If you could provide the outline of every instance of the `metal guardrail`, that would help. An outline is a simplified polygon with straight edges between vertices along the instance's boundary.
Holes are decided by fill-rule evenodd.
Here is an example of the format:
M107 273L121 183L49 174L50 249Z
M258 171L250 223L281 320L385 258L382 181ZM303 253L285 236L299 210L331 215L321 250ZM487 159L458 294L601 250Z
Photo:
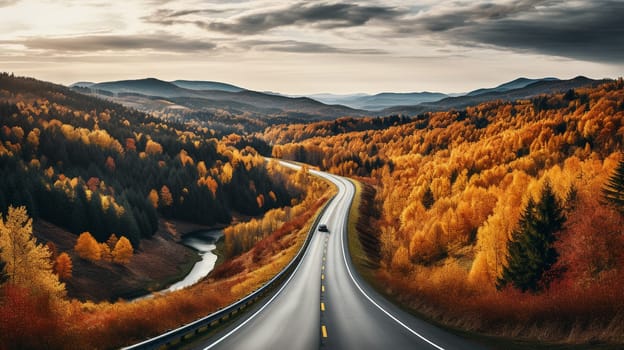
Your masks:
M306 240L294 258L276 275L261 287L247 296L228 306L211 314L180 327L169 331L160 335L130 346L122 348L122 350L147 349L157 349L166 348L191 338L198 334L203 333L218 326L224 321L226 321L253 304L283 282L295 270L296 266L300 263L315 232L321 218L332 201L336 198L335 194L324 206L310 228Z

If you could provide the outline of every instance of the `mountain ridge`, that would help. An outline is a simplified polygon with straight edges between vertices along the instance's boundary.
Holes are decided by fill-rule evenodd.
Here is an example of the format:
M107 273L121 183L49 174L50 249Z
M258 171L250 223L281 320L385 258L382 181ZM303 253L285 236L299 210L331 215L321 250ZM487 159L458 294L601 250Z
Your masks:
M248 112L264 114L270 116L283 116L299 118L328 119L344 116L363 116L369 112L340 105L328 105L308 97L290 97L282 95L274 95L251 90L247 90L230 84L206 81L174 81L180 85L196 88L190 89L181 87L173 83L153 78L145 78L136 80L124 80L98 83L88 86L77 83L72 85L76 89L104 97L143 110L153 110L153 106L161 99L164 104L161 109L166 109L167 103L171 103L194 110L215 111L219 109L228 111L232 113L243 113ZM216 90L200 90L206 87L216 87Z
M396 114L414 115L426 112L463 108L486 101L499 99L507 101L532 97L540 94L558 92L587 85L595 85L609 80L596 80L581 76L566 80L550 77L533 79L521 77L492 88L482 88L460 95L426 91L407 93L384 92L373 95L359 94L344 95L326 94L314 94L307 96L292 96L276 93L260 92L225 83L210 81L175 80L171 82L150 78L95 83L87 82L80 82L70 85L82 92L90 92L142 110L149 111L170 109L172 105L191 110L215 112L219 110L224 110L234 114L255 113L268 117L285 117L300 120L323 120L346 116L359 117L369 115L386 116Z
M488 101L496 100L511 101L533 97L541 94L561 92L567 90L587 86L595 86L613 80L607 79L594 80L583 76L578 76L568 80L540 80L529 84L521 88L514 89L503 91L492 91L475 95L465 95L454 97L448 97L438 101L430 103L422 103L417 105L407 106L397 106L385 109L380 111L380 115L400 114L409 114L414 115L426 112L439 111L464 108L473 105Z

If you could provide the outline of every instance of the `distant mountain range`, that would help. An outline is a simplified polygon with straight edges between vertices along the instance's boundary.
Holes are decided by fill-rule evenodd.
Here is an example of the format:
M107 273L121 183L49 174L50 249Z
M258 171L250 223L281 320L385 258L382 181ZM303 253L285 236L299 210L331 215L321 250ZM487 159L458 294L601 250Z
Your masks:
M248 112L277 117L284 117L298 119L329 119L344 116L362 116L369 113L366 111L353 109L342 105L328 105L307 97L299 97L295 98L247 90L230 84L208 81L187 81L179 80L168 82L152 78L96 83L84 82L72 84L71 87L94 94L104 96L126 105L143 110L150 110L178 108L184 108L192 110L206 110L213 111L220 109L233 113L243 113Z
M88 82L78 82L70 86L80 91L103 96L132 107L146 111L180 109L208 111L224 110L234 114L253 113L268 117L285 117L290 120L308 120L331 119L343 116L385 115L398 114L414 115L424 112L463 108L490 100L512 100L528 98L541 94L558 92L587 85L596 85L606 80L594 80L580 76L569 80L560 80L552 77L537 79L519 78L492 88L482 88L463 94L448 95L436 92L426 92L398 93L386 92L374 95L360 94L345 95L325 94L316 94L308 96L287 96L274 93L252 91L230 84L212 81L199 81L177 80L169 82L153 78L96 83Z
M155 93L172 94L174 95L185 94L177 90L172 85L181 88L191 90L212 90L234 92L246 90L240 87L226 83L211 81L201 81L179 80L168 82L152 78L137 80L128 80L109 82L98 83L90 82L78 82L70 85L70 87L79 87L106 90L117 93L120 92L132 92L137 93L142 90L144 94ZM160 95L158 96L165 97Z
M443 93L429 92L397 93L385 92L373 95L362 94L346 95L321 94L309 95L309 97L327 104L338 104L347 106L353 108L374 111L378 111L390 107L402 105L413 105L428 102L434 102L449 96Z
M481 95L489 93L502 92L523 88L529 85L537 82L546 81L559 81L559 79L552 77L537 79L530 79L522 77L506 83L497 86L493 88L483 88L472 91L466 94L466 96L474 96Z
M178 80L170 82L179 87L192 90L214 90L232 92L238 92L242 91L246 89L226 83L217 82L211 81L200 81Z
M385 92L373 95L365 94L349 94L345 95L329 94L315 94L306 96L327 104L338 104L357 109L361 109L371 111L378 111L397 106L410 106L439 101L445 98L463 96L475 96L495 92L501 92L524 88L528 85L541 81L557 81L560 79L554 78L531 79L525 78L518 78L518 79L502 84L493 88L483 88L463 94L447 94L436 92L427 92L429 91L401 93Z
M560 80L555 78L533 79L521 78L498 86L494 88L476 90L462 96L450 97L444 98L438 101L422 103L416 105L391 107L378 112L381 115L401 114L412 115L432 111L440 111L454 109L462 109L469 106L492 100L499 100L510 101L529 98L542 94L561 92L585 86L594 86L609 81L605 79L601 80L594 80L583 76L579 76L572 79L566 80Z

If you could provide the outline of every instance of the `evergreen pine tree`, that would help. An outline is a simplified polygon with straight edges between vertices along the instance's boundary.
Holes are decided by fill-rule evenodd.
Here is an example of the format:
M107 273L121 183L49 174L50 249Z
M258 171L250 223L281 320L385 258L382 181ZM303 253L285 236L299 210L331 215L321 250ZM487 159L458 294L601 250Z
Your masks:
M531 198L521 216L517 229L513 232L511 240L507 244L508 251L506 264L503 269L501 276L497 279L497 288L501 289L510 284L515 288L524 292L528 291L537 292L541 287L540 282L544 273L550 269L557 260L558 254L554 248L555 234L562 229L565 219L562 207L555 195L549 182L546 182L541 193L540 199L537 203Z
M620 160L618 165L609 179L606 185L602 190L603 197L605 201L609 204L613 205L623 216L624 214L624 160Z

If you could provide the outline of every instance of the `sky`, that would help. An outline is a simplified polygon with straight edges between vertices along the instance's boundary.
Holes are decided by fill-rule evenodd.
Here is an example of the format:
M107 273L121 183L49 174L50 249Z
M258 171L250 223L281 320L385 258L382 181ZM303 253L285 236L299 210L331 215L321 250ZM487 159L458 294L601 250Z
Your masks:
M489 87L520 77L555 77L567 79L580 75L596 78L624 76L624 0L510 0L338 1L293 1L253 0L210 1L140 0L0 0L0 70L67 85L79 81L96 82L154 77L165 80L187 79L228 82L248 89L293 94L331 93L359 93L436 91L450 93Z

